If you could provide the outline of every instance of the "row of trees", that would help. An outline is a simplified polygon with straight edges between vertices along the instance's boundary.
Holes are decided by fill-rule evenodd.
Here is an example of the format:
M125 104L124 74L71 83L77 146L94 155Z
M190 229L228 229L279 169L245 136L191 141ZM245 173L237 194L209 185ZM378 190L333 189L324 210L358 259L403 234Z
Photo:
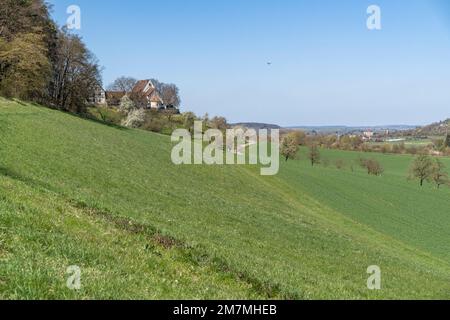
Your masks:
M300 146L303 145L303 140L304 136L302 135L300 131L294 131L284 136L281 142L280 149L280 153L285 159L287 161L290 159L296 159ZM308 158L312 166L320 163L321 156L320 155L319 146L313 142L309 147Z
M439 189L443 185L450 185L450 180L444 164L439 158L433 158L426 154L419 154L414 160L409 171L408 179L418 179L420 186L423 186L425 181L433 182ZM300 145L307 143L306 136L301 133L302 132L294 131L284 136L281 142L280 152L287 162L290 159L296 159L298 154ZM373 159L359 158L359 165L366 170L368 174L378 176L382 175L384 171L383 167L377 160ZM309 146L308 159L313 166L319 163L321 158L318 144L313 142ZM341 162L336 162L336 167L341 168L344 166Z
M80 37L70 33L64 29L59 30L54 22L50 17L48 5L42 0L2 0L0 8L0 95L38 102L64 110L83 114L86 110L86 102L95 92L96 88L101 84L101 71L96 58L87 48Z
M450 185L450 181L445 166L442 161L438 158L433 158L426 154L422 154L417 156L411 166L409 175L408 179L415 179L419 181L420 186L423 186L425 181L431 182L435 184L439 188L443 185Z
M315 144L322 148L335 149L350 151L375 152L401 154L410 154L414 155L426 153L427 154L433 154L450 155L450 134L448 134L443 138L433 139L429 144L421 145L407 145L403 142L395 143L366 143L360 136L354 135L344 135L339 137L335 134L329 134L307 135L305 132L298 130L288 132L291 135L298 141L299 145L304 146Z

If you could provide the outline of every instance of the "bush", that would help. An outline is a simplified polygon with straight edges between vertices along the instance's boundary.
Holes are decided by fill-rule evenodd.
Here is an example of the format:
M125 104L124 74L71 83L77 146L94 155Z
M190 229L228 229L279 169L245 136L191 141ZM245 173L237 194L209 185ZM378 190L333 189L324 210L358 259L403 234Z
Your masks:
M107 123L119 125L121 124L125 116L122 112L112 109L106 107L102 107L101 106L97 107L93 107L88 109L88 115L92 117L97 120Z
M163 130L167 124L163 119L157 118L147 118L145 122L142 127L145 131L146 130L158 133L162 133Z
M390 151L392 150L390 145L388 144L383 144L381 147L381 152L385 154L388 153L392 152Z
M360 158L359 160L360 166L367 170L367 172L369 175L373 175L378 176L382 175L384 171L384 169L380 163L377 160L373 159L368 159Z
M145 119L145 114L146 116L145 110L141 109L136 109L129 112L127 118L121 123L126 127L133 128L137 128L141 126L144 123Z

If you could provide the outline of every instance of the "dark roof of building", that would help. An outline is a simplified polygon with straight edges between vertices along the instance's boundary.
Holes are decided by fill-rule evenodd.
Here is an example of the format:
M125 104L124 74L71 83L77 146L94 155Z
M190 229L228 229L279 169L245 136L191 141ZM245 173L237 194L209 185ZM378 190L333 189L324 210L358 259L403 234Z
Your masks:
M126 94L126 92L118 91L105 91L106 99L117 99L119 100L123 98Z

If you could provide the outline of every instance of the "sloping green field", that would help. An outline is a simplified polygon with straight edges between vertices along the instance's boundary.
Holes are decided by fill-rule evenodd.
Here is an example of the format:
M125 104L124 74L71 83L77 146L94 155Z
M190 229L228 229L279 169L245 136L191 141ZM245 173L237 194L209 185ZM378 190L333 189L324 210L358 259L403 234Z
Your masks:
M0 99L0 298L119 298L123 299L204 298L372 299L381 298L450 298L450 191L443 189L439 191L427 186L423 189L405 179L410 157L377 155L387 170L383 177L370 177L358 168L354 171L323 167L311 168L305 159L283 163L278 177L262 177L255 166L174 166L170 159L171 145L169 137L142 131L108 126L37 106ZM366 268L376 264L382 269L382 291L369 291L366 286ZM77 264L82 270L82 290L76 291L66 288L66 267ZM324 151L322 156L332 158L358 158L356 153Z

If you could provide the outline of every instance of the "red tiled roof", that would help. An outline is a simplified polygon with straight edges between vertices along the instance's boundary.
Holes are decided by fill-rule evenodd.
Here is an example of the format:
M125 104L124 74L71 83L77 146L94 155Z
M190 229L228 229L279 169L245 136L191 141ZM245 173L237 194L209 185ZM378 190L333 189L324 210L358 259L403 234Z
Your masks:
M153 84L151 84L151 80L141 80L137 82L132 91L133 94L136 94L141 95L145 97L151 102L158 102L163 103L163 102L159 93L153 86ZM149 85L150 89L145 92L144 93L145 88Z
M132 90L133 93L143 93L145 88L150 80L139 80L135 85Z

